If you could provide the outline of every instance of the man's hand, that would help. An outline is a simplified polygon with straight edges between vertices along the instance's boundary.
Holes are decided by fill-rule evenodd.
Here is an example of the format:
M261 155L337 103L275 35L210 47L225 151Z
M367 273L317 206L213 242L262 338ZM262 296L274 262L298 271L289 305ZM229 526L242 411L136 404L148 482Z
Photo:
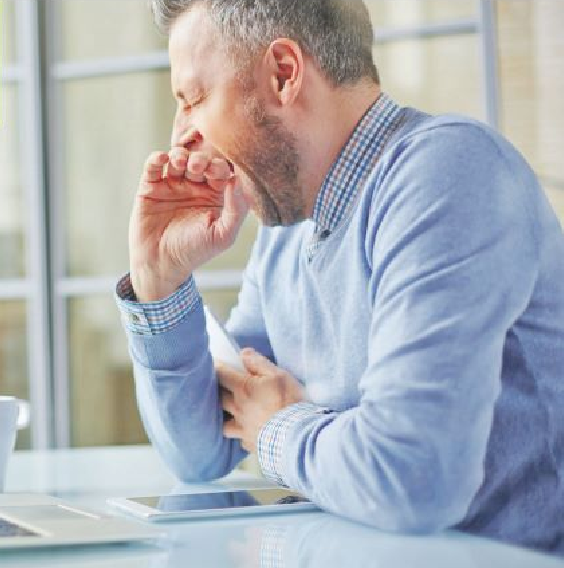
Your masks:
M160 300L170 295L201 265L231 246L248 211L248 205L241 191L239 181L233 177L229 164L223 159L203 151L191 152L185 147L176 146L169 153L157 152L151 155L145 165L131 218L129 236L131 281L138 300L144 302Z
M247 372L243 373L221 363L216 363L217 376L221 386L221 397L223 409L234 417L224 423L223 433L226 438L240 439L243 448L250 452L255 452L259 433L263 427L275 413L292 404L305 401L305 393L299 382L292 376L252 349L242 349L241 354L242 362Z

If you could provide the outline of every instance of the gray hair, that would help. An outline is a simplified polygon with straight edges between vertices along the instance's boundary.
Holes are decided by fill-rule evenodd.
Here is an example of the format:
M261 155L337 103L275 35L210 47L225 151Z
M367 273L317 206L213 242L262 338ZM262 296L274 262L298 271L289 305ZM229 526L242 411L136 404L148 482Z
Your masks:
M210 17L230 46L235 48L239 56L244 54L249 58L253 57L277 38L285 37L296 41L305 52L313 58L328 80L337 86L356 83L366 77L379 84L378 72L372 58L373 30L368 10L362 0L150 0L156 25L167 35L177 18L197 4L204 5Z

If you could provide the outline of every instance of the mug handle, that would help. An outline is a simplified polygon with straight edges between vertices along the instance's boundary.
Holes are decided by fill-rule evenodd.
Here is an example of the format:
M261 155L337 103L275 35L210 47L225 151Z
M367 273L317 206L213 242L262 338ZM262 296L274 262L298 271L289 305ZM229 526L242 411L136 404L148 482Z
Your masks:
M26 428L29 424L30 420L30 406L28 402L24 400L20 399L15 399L18 404L19 412L18 411L17 428L18 430Z

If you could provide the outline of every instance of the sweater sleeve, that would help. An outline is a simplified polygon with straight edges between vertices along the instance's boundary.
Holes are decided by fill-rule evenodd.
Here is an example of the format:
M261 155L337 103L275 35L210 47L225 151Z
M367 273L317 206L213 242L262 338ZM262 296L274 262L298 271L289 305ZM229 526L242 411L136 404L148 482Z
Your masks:
M507 331L529 302L538 270L536 245L526 190L508 166L500 149L482 129L461 125L413 135L396 148L375 188L366 237L366 256L372 270L369 293L372 303L368 364L359 381L360 405L343 412L320 413L314 406L286 409L275 415L258 436L277 452L264 451L261 460L270 478L301 492L326 510L388 531L427 532L450 527L462 520L484 477L484 462L496 401L501 389L502 354Z
M219 388L209 347L202 301L193 282L190 280L191 299L189 309L174 310L174 321L170 318L171 310L164 310L159 303L159 316L143 326L131 324L129 314L147 314L150 306L137 304L118 295L118 305L122 313L134 370L137 400L140 413L148 437L161 456L178 478L184 482L204 481L221 477L227 474L247 455L237 440L223 438L223 414L219 398ZM260 303L254 279L254 264L252 257L247 268L239 298L239 304L227 326L241 347L252 346L266 356L272 356L260 311ZM167 304L176 305L184 290L179 290Z

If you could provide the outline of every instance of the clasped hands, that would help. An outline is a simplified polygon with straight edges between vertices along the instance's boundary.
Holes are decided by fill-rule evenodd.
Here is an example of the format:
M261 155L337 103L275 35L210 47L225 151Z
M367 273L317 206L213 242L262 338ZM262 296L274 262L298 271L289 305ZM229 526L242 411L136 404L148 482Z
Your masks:
M251 348L241 350L241 359L246 371L242 372L220 362L216 362L216 371L220 387L222 408L233 417L224 422L223 433L226 438L239 439L243 448L251 453L256 452L259 433L266 424L277 412L290 405L306 399L303 387L292 375L278 367L265 357Z

